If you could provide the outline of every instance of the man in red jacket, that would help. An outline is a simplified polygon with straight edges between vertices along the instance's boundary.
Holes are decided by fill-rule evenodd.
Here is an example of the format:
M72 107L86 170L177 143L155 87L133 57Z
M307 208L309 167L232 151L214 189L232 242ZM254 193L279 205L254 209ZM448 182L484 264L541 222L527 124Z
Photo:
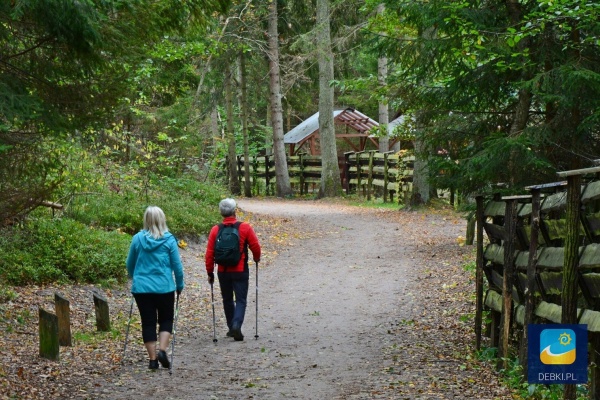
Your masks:
M241 330L245 314L249 282L248 248L251 250L255 264L260 261L261 249L257 236L250 224L243 222L239 226L239 238L241 257L237 265L225 267L219 264L217 272L223 301L224 311L228 328L227 336L232 337L237 341L242 341L244 337ZM208 281L211 286L214 282L215 254L215 244L220 224L212 227L209 235L205 257L205 264L208 276ZM237 222L236 215L236 201L228 197L219 203L219 210L223 218L222 225L233 225Z

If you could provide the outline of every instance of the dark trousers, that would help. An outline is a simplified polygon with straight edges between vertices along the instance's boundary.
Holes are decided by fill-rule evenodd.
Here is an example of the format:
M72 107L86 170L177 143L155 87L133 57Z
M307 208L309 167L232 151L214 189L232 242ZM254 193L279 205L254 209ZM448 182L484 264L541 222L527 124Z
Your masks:
M244 319L247 302L247 298L249 282L249 278L247 273L219 273L218 275L227 325L230 330L236 328L240 329L243 323Z
M142 335L144 343L157 341L157 336L156 325L159 324L159 332L167 332L172 333L174 314L175 292L163 293L165 294L151 293L138 293L134 295L138 309L140 313L142 329Z

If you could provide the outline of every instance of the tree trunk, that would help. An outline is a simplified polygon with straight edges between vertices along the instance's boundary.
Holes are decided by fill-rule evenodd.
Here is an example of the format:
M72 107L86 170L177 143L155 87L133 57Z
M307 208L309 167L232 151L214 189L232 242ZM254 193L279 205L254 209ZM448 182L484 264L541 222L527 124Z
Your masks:
M415 157L413 175L413 185L411 198L409 202L410 206L416 206L428 203L430 196L429 174L428 165L428 157L424 140L425 132L424 111L416 111L416 136L414 145L415 153ZM426 40L433 40L436 35L436 28L432 26L419 34ZM427 82L420 82L421 85L425 85Z
M562 308L561 323L577 324L577 298L578 294L577 285L577 268L579 261L579 247L580 241L579 230L580 226L581 196L581 185L582 179L581 174L567 177L568 186L567 193L566 228L567 234L565 242L565 254L563 272L563 289L561 298ZM570 120L572 126L571 130L574 134L581 123L581 112L578 100L575 100L572 110L572 116ZM563 400L575 400L577 396L575 384L564 385ZM573 29L571 32L571 38L574 43L580 43L579 29ZM581 167L581 157L574 157L571 161L571 165L573 169L577 169ZM574 50L573 58L578 60L581 56L578 50ZM571 138L575 148L576 135L572 135Z
M520 135L526 127L529 119L529 110L531 105L532 97L531 91L527 89L520 89L518 93L518 99L510 130L510 136L513 137ZM522 22L523 12L518 0L509 0L507 3L507 9L511 20L516 26ZM512 151L509 158L509 175L513 181L521 172L516 170L517 163L515 159L518 155L516 152ZM518 42L517 49L522 51L530 46L530 40L526 37ZM525 68L521 71L522 81L526 81L530 79L532 75L529 68ZM514 186L514 182L511 182L511 186Z
M381 98L379 101L379 121L380 129L386 134L379 137L379 152L385 152L389 151L389 133L388 129L389 119L389 115L388 98ZM382 56L378 58L378 83L381 89L385 88L387 84L388 68L388 61L387 57ZM377 13L381 15L384 11L384 4L380 4L377 8Z
M281 99L280 69L279 64L279 54L278 31L277 24L278 18L277 1L272 1L269 6L268 36L270 79L270 92L271 116L273 131L273 153L275 165L276 183L276 195L280 197L292 196L292 191L289 176L284 141L282 104Z
M329 0L317 0L317 44L319 71L319 132L320 136L322 165L321 183L319 197L335 197L341 195L342 188L338 161L333 114L334 96L333 88L330 84L334 78L333 55L331 44L329 7Z
M410 203L411 206L416 206L427 203L430 197L429 172L426 158L425 157L425 147L422 137L422 128L418 128L417 136L415 142L415 156L413 176L413 188Z
M234 131L233 112L232 97L233 97L231 81L231 70L227 65L225 72L225 95L226 107L227 121L226 138L228 154L228 164L229 186L230 193L233 195L238 195L241 193L238 175L235 138Z
M244 164L244 193L245 197L252 197L250 177L249 152L248 123L247 87L246 86L246 75L245 56L243 51L240 51L238 59L239 65L239 100L240 114L242 125L243 144Z
M266 134L265 137L265 155L268 156L272 156L273 154L273 135L271 130L271 134ZM272 113L272 108L270 104L271 99L269 99L269 107L267 107L266 114L266 126L273 127L271 115Z
M215 150L217 147L220 140L224 140L224 131L220 123L221 118L218 109L217 103L213 102L211 105L210 120L210 130L212 139L211 144L213 149L212 154L213 161L219 153ZM212 162L208 162L205 151L202 155L202 160L205 160L206 162L203 168L204 176L202 181L208 181L211 176L211 166ZM213 86L210 90L211 98L215 98L215 87Z
M385 152L389 151L389 133L388 129L389 119L388 103L387 99L379 99L379 121L380 127L385 133L385 135L379 137L379 152ZM380 87L385 87L386 83L388 70L387 69L387 64L388 60L387 57L380 57L378 60L378 80Z

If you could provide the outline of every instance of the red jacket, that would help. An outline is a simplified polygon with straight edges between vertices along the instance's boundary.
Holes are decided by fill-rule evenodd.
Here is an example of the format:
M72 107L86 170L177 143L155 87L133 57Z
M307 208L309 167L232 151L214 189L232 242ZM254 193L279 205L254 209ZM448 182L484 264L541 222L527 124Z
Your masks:
M242 255L239 263L234 267L227 267L226 272L244 272L248 261L246 258L248 253L244 249L246 244L252 253L254 262L260 261L261 249L257 236L250 224L243 222L239 226L240 244L240 248ZM214 273L214 247L219 227L218 225L214 225L209 234L207 246L205 254L205 264L207 273ZM223 219L222 223L226 225L232 225L237 221L234 215ZM225 272L225 268L219 264L218 268L218 272Z

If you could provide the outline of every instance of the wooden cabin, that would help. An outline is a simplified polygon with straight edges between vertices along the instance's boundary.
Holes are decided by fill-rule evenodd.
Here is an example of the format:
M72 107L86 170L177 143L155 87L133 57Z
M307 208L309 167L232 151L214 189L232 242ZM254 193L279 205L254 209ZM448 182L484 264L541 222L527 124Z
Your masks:
M378 150L378 138L371 134L371 130L379 126L378 122L372 119L353 108L344 108L346 109L336 110L333 113L336 136L342 142L338 146L338 152L342 154L348 151L353 151L358 152L371 149ZM321 154L319 127L319 113L317 112L292 129L284 135L284 144L289 146L289 155L292 156L303 153L316 156Z

